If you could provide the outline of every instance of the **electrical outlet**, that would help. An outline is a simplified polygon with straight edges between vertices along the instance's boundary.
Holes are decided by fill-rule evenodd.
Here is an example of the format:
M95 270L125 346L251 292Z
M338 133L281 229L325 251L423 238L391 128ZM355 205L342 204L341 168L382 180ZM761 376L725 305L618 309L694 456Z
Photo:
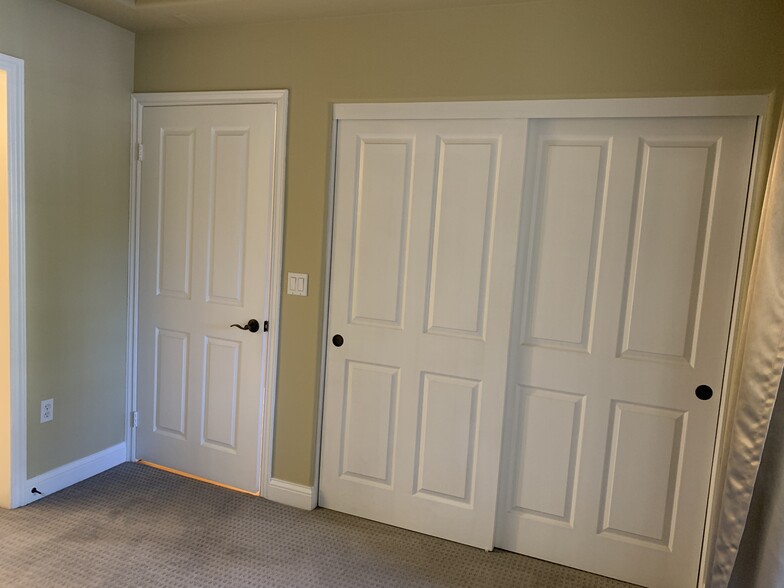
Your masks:
M53 420L53 399L50 399L41 401L40 414L40 423L48 422Z

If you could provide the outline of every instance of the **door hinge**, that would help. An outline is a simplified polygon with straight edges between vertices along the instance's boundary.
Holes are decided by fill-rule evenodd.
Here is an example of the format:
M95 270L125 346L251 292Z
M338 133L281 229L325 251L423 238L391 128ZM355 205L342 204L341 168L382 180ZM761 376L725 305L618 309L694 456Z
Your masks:
M130 427L133 428L137 428L138 426L138 411L132 411L130 414Z
M269 321L267 321L265 320L263 324L263 332L268 332L269 330Z
M138 143L136 147L136 157L137 161L143 161L144 156L144 152L143 145L144 144Z

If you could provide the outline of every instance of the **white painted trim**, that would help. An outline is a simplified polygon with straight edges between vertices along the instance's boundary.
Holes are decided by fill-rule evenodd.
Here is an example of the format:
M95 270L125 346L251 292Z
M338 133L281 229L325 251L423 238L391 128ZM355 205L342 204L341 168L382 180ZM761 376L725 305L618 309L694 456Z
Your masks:
M345 120L437 119L528 118L606 118L651 117L728 116L762 116L767 110L770 95L750 95L746 96L691 97L673 98L580 99L570 100L535 100L480 102L382 103L334 104L334 119Z
M734 363L734 356L738 347L738 336L743 326L748 308L741 308L742 288L747 285L743 284L743 278L751 268L754 256L750 255L746 261L749 247L754 248L756 244L752 237L757 235L756 227L752 232L751 222L752 211L757 210L765 192L766 181L760 190L754 190L761 172L759 159L766 120L764 114L757 117L756 133L752 157L736 279L727 352L724 371L709 489L698 581L698 587L707 585L708 577L711 570L718 527L721 503L726 477L726 463L730 448L729 444L731 431L729 419L734 415L737 391L733 389L734 371L739 366Z
M126 444L123 442L40 475L25 482L25 505L34 502L44 497L110 469L126 461ZM32 493L33 488L37 489L42 494Z
M273 103L285 109L288 99L288 90L260 90L256 91L181 92L155 93L139 93L133 94L133 98L139 106L168 106L238 104L258 104Z
M287 144L287 120L288 92L284 90L277 94L276 125L275 185L273 199L271 246L271 255L269 305L268 313L269 329L266 345L266 380L263 395L261 466L260 495L266 497L269 484L272 479L272 473L276 395L277 391L278 357L279 346L281 294L283 279L283 248L286 164Z
M266 496L271 477L272 455L280 323L280 296L283 266L282 252L283 248L288 90L268 90L263 91L140 93L132 95L131 174L129 233L128 291L126 381L126 422L127 460L136 460L136 430L130 426L130 414L137 406L136 392L138 309L138 260L141 168L136 156L136 146L141 142L144 108L152 106L271 104L276 105L275 172L272 211L272 233L270 239L270 274L268 308L269 331L264 346L266 380L262 391L260 494Z
M331 286L332 248L333 243L336 157L339 124L337 118L333 117L331 139L331 146L327 205L326 216L326 230L323 308L322 335L322 346L316 428L316 443L313 485L317 504L320 484L320 475L322 439L324 397L326 382L327 354L329 342L329 310Z
M268 494L266 498L271 501L306 510L312 510L316 508L318 495L314 487L305 486L273 478L268 482Z
M130 139L130 184L129 227L127 316L126 345L126 393L125 434L127 457L127 461L136 461L136 430L132 425L130 414L136 410L136 352L138 319L137 315L138 285L138 262L140 198L138 193L141 185L141 169L137 160L137 146L141 141L142 106L135 96L131 96L131 111L132 127Z
M27 476L27 447L26 306L25 209L25 147L24 124L24 62L20 59L0 54L0 69L6 71L8 108L7 119L8 123L9 221L10 342L10 410L11 432L10 506L14 508L23 505L25 483Z

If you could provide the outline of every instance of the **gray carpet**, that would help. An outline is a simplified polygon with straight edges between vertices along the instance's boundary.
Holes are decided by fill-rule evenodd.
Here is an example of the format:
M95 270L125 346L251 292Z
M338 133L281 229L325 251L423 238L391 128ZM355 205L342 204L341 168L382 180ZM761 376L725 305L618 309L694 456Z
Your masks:
M237 586L296 587L334 586L345 587L513 587L547 588L566 587L612 588L630 585L504 551L488 552L323 509L306 512L135 464L125 464L21 509L0 512L0 586L71 587L233 587Z

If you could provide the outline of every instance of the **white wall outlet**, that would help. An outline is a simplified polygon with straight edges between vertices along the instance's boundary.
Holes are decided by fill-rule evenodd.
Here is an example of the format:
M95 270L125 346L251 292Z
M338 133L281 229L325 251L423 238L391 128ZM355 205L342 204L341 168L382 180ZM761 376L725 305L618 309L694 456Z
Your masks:
M308 290L308 274L294 273L288 272L288 281L287 294L298 296L307 296Z
M53 420L53 399L50 399L41 401L40 414L40 423L48 422Z

